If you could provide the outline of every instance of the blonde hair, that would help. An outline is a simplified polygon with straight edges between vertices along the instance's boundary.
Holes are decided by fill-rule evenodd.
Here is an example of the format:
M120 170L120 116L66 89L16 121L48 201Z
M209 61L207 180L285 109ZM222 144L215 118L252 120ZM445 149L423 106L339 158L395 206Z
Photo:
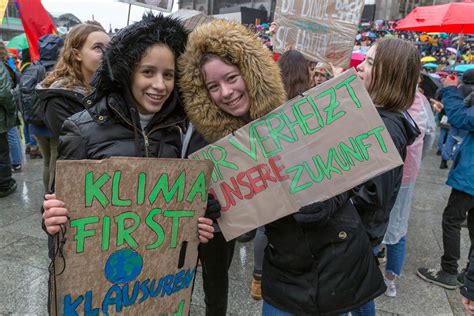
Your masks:
M64 46L61 51L59 59L54 69L46 78L43 82L44 87L49 87L54 82L60 79L67 79L66 87L70 88L74 86L82 86L88 91L92 90L90 83L86 82L81 70L81 64L75 57L75 50L81 49L85 43L89 35L94 32L102 32L106 33L104 29L99 25L85 23L87 24L81 24L74 26L65 38Z

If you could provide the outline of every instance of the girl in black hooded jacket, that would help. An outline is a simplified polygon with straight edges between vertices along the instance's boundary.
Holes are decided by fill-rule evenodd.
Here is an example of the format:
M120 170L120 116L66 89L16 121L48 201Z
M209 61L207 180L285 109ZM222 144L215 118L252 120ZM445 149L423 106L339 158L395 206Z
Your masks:
M59 159L102 159L114 156L141 157L179 158L181 147L181 126L184 121L184 116L175 85L176 71L176 58L183 52L187 37L187 32L179 21L170 17L156 16L150 14L143 16L143 20L125 28L115 35L106 49L102 63L93 82L94 92L84 100L87 109L75 114L65 121L60 138ZM43 219L46 231L52 235L58 233L61 225L67 222L68 211L64 203L56 198L54 194L45 195ZM199 239L205 243L213 236L212 220L205 218L198 218Z
M414 142L420 132L414 121L406 111L414 102L421 66L419 53L416 47L409 42L399 39L384 39L372 46L368 52L364 62L357 66L359 76L362 80L400 155L404 162L406 155L406 147ZM351 201L357 210L373 247L375 253L381 243L386 232L390 216L390 212L394 205L400 188L403 172L403 166L399 166L376 177L353 189ZM373 299L352 312L353 315L375 315L375 305ZM384 283L388 284L390 282L387 278Z

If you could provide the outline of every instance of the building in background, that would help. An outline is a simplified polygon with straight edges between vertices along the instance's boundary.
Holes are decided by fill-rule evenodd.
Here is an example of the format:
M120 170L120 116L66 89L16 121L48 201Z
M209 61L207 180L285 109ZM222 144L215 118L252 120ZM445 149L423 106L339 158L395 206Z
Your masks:
M236 13L241 13L241 22L244 24L255 24L257 18L257 22L263 23L272 20L275 8L276 0L180 0L179 5L179 9L197 10L209 15L219 15L219 17L225 17L225 15L231 16Z
M13 0L9 0L2 23L0 27L0 40L5 42L9 41L13 37L21 34L25 32L24 31L21 20L19 16L19 13ZM67 33L71 27L81 22L81 20L74 15L70 13L66 13L56 17L49 14L60 33Z
M9 0L2 23L0 27L0 40L7 41L13 37L22 33L23 33L23 27L19 15L18 11L15 5L14 0Z
M249 24L248 19L244 16L248 14L249 10L246 12L241 9L243 7L256 10L266 11L267 20L260 21L261 23L273 20L273 16L275 8L276 0L179 0L179 9L197 10L209 15L221 15L241 12L242 16L242 23ZM417 6L423 6L444 4L452 2L462 2L462 0L373 0L366 0L366 5L364 15L364 20L368 21L381 20L391 20L403 18ZM251 24L256 22L251 19L252 15L250 16ZM323 0L314 0L318 2Z

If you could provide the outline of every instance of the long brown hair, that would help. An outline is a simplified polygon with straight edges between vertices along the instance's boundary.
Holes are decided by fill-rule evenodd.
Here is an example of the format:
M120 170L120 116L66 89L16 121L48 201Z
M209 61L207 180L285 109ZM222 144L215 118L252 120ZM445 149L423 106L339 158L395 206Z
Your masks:
M417 48L410 42L399 39L384 39L376 43L376 52L372 72L372 79L368 90L374 104L381 106L390 111L404 111L412 105L415 97L416 89L421 67L420 55Z
M59 59L54 69L46 78L43 82L44 87L49 87L54 82L60 79L67 79L66 87L70 88L74 86L81 86L90 91L91 89L90 83L86 82L81 70L81 63L76 59L75 50L80 50L85 43L89 35L94 32L106 32L100 25L92 24L80 24L73 27L67 35L65 39L64 46L61 51Z
M281 75L285 90L287 94L288 99L291 99L302 93L310 88L309 62L305 58L302 53L294 50L289 50L282 55L278 61L280 67Z

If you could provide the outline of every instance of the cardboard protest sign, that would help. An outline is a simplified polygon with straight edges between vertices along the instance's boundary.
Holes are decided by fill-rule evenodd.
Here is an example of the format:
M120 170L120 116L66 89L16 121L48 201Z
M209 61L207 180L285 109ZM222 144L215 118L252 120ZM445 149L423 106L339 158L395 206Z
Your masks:
M190 31L194 30L197 26L210 22L215 19L211 16L208 16L200 11L195 10L181 9L171 14L172 17L180 19L187 30Z
M215 163L210 191L216 196L222 207L222 215L218 221L225 238L229 240L255 228L297 211L303 206L318 201L322 201L348 190L384 172L401 165L402 161L378 113L362 83L352 68L341 75L289 101L265 116L248 124L235 132L191 155L192 159L207 159Z
M165 315L188 315L194 279L196 271L198 238L197 218L203 215L207 201L207 193L212 167L211 162L169 159L129 158L122 157L96 161L89 160L75 161L57 161L56 194L58 199L64 201L69 211L70 219L58 238L54 263L55 287L52 309L53 314L70 315L84 314Z
M123 2L148 8L165 12L171 12L172 10L173 4L173 0L118 0L119 2Z
M278 52L283 53L288 45L304 54L307 59L316 62L320 61L348 68L351 54L354 44L354 40L362 13L365 0L326 0L322 1L316 0L276 0L275 21L277 25L277 29L273 38L273 49Z

